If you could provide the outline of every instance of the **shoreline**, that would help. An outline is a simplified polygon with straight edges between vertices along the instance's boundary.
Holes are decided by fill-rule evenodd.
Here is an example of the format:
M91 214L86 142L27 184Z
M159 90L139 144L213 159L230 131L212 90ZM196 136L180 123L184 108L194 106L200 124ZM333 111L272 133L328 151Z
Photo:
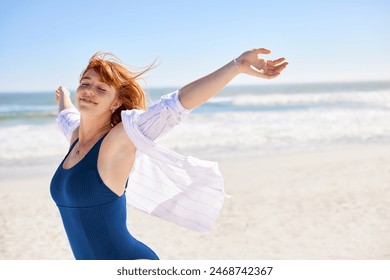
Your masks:
M275 147L267 149L263 148L259 150L249 149L238 151L238 150L223 152L210 150L210 151L173 148L161 141L162 145L184 156L192 156L207 161L224 162L228 162L236 160L263 159L270 157L305 155L309 154L333 152L338 151L342 152L345 151L359 149L368 149L372 150L388 148L390 157L390 143L386 142L360 143L319 145L311 145L303 147ZM12 160L0 159L0 187L3 181L24 180L24 177L20 177L20 172L26 172L28 176L37 177L42 177L52 175L64 158L67 152L67 147L61 155L37 158L13 159Z
M385 259L390 259L390 239L388 235L390 228L390 213L387 209L390 202L390 145L355 145L350 147L327 147L319 150L287 151L259 155L254 153L250 156L234 154L225 157L196 155L207 160L217 160L225 180L226 193L233 196L226 201L216 225L209 233L201 234L184 229L135 209L128 205L128 229L134 236L154 249L161 259ZM8 177L1 177L0 188L0 259L73 259L61 221L58 210L50 196L49 188L50 180L61 159L55 163L14 168L10 167L1 173L8 173Z

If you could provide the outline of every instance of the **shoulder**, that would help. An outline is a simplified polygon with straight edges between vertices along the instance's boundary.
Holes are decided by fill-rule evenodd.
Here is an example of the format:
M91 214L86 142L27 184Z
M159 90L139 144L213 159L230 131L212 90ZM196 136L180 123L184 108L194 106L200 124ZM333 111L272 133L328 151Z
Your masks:
M99 154L99 158L103 159L103 162L111 167L116 166L124 166L134 158L136 150L135 146L126 134L124 130L123 125L120 123L113 127L104 139L101 145Z
M106 137L105 141L108 145L112 151L116 151L128 153L129 152L134 152L135 150L135 146L127 135L122 122L120 122L110 130L110 131Z

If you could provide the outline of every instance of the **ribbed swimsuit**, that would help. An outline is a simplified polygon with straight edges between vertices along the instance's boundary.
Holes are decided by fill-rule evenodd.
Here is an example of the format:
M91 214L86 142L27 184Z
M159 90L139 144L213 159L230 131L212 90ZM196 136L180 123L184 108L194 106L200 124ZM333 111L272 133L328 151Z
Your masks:
M128 230L126 224L126 197L125 193L119 196L106 186L99 175L97 167L98 157L101 144L106 134L96 142L96 143L80 162L68 169L63 169L63 163L71 151L78 141L78 139L74 142L52 178L50 189L51 195L53 199L58 207L73 254L76 259L89 259L114 260L125 259L129 260L134 259L159 259L153 250L133 237Z

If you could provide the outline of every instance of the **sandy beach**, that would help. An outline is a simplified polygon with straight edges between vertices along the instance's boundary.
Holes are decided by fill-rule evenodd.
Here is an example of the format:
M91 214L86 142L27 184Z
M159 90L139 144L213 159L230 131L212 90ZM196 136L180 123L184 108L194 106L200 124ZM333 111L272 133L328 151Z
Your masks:
M212 231L205 234L195 233L146 214L128 205L128 227L131 233L154 249L161 259L301 259L305 260L352 259L390 259L390 212L388 208L390 204L390 146L383 145L357 146L327 148L322 150L272 153L255 156L230 156L218 159L225 180L226 190L232 197L226 201L220 217ZM53 164L1 169L0 184L0 259L73 259L59 213L50 196L49 183L57 165Z

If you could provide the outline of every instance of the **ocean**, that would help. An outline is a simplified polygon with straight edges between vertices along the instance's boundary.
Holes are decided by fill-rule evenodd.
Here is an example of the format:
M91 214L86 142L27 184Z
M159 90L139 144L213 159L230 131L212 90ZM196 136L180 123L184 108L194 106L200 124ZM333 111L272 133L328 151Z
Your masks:
M390 144L390 80L381 82L370 82L274 85L264 83L256 86L230 86L225 88L218 94L203 105L193 110L186 120L161 139L160 142L180 153L207 158L238 153L264 153L281 151L317 149L322 147L363 144ZM67 152L68 144L57 127L56 120L57 107L54 92L9 93L3 92L0 96L0 167L6 165L28 164L61 159ZM152 88L147 90L150 104L157 101L161 95L171 92L176 88Z

